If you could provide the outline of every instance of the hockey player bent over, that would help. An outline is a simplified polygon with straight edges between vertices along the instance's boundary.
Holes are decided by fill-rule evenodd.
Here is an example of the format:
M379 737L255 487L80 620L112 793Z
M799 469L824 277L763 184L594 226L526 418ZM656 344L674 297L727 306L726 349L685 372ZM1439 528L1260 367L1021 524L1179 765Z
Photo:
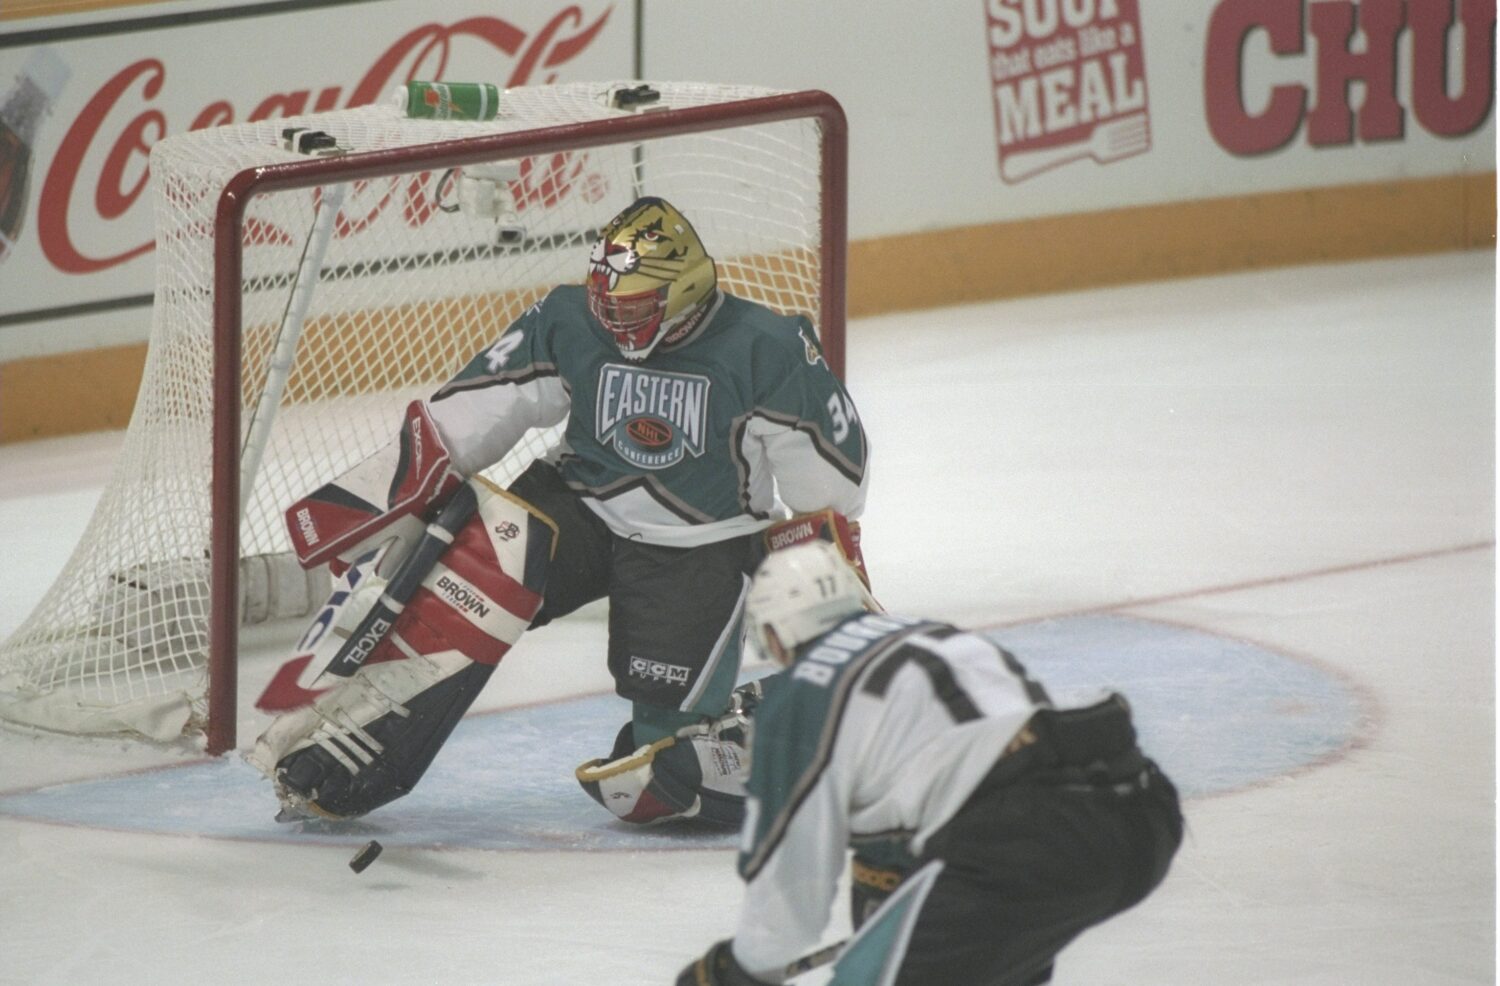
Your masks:
M743 717L728 708L741 660L741 609L750 575L772 541L828 537L859 565L857 518L865 500L868 448L854 405L824 359L810 323L720 291L715 265L686 216L660 198L641 198L611 220L592 249L586 284L556 287L429 399L411 404L397 442L288 509L288 527L303 565L369 563L376 549L385 594L341 653L346 683L272 724L250 757L273 780L288 815L348 818L362 814L410 790L501 657L520 634L600 598L609 598L608 669L633 710L608 756L583 764L576 774L586 792L631 823L685 817L738 825L744 807ZM563 443L502 492L470 478L499 460L529 431L565 421Z
M754 579L746 609L752 638L790 668L768 679L754 719L750 796L738 869L748 885L736 936L716 944L680 975L677 986L744 986L782 982L796 958L816 943L826 925L848 845L856 848L851 891L856 934L842 950L831 982L841 986L962 984L966 986L1030 986L1050 981L1054 956L1080 932L1140 902L1163 878L1181 839L1182 822L1174 786L1138 748L1127 704L1115 693L1085 708L1058 709L1014 657L988 638L941 623L866 612L864 586L827 544L809 543L769 556ZM905 843L908 865L897 864L890 842ZM871 852L871 838L884 842L881 859Z

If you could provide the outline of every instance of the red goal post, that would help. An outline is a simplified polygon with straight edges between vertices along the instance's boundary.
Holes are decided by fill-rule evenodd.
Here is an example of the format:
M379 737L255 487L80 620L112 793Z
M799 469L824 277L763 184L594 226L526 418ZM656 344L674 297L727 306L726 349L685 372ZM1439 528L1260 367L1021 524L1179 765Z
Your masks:
M255 168L238 173L221 194L215 219L212 522L210 557L212 613L209 629L209 668L206 735L207 752L214 756L235 747L238 698L239 513L241 469L241 293L246 208L255 196L277 191L318 188L332 183L394 177L419 168L428 171L586 149L605 143L640 141L800 119L815 121L821 133L820 234L823 252L819 286L822 309L815 320L830 368L843 375L847 241L847 122L838 101L823 91L801 91L753 97L709 105L665 109L594 121L566 123L534 130L455 139L450 142L311 159Z

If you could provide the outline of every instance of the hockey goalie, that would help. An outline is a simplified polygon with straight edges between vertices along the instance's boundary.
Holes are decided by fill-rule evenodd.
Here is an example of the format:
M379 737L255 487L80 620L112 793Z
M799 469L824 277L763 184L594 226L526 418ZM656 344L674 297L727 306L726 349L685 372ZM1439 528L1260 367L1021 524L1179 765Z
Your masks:
M355 818L410 791L511 646L524 632L601 598L609 601L608 669L632 711L607 754L578 767L581 789L619 818L637 824L684 818L737 826L743 817L748 761L742 744L755 689L735 690L741 664L742 610L750 575L769 549L810 539L830 540L863 572L858 522L868 488L868 445L854 402L829 368L807 317L783 315L720 289L714 261L684 214L660 198L635 200L604 227L592 250L584 284L555 287L429 398L409 405L396 441L287 509L287 524L299 562L308 567L328 563L344 577L314 631L338 641L311 704L283 713L259 739L248 758L273 781L286 818ZM566 422L562 442L502 491L476 476L506 455L530 430Z

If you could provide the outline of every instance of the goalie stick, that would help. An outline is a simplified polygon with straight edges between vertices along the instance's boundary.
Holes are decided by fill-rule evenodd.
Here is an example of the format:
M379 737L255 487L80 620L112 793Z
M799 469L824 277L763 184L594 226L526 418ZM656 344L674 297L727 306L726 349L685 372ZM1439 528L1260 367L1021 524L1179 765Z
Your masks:
M242 516L250 497L290 371L334 226L334 220L342 205L348 186L341 184L320 188L313 222L309 230L278 329L274 346L268 365L265 386L256 405L250 414L241 455L241 510Z
M369 591L369 579L378 567L382 552L387 549L382 545L353 561L334 584L328 600L316 614L297 644L293 655L279 667L255 702L255 707L266 712L282 712L301 707L314 701L325 689L313 689L313 683L332 660L347 633L338 630L344 609L358 605L355 595L362 590ZM306 674L308 667L317 669L311 677Z
M346 638L341 639L334 631L342 609L351 603L357 587L377 569L385 544L355 561L341 577L330 598L299 641L298 653L279 668L254 705L266 712L283 712L309 704L340 678L348 678L356 672L375 645L384 637L427 573L452 543L453 536L479 508L473 487L463 483L443 507L380 592L380 596ZM309 666L318 665L319 671L308 687L300 684Z
M466 483L460 486L427 527L421 538L393 574L378 600L335 654L318 680L326 684L330 674L346 679L359 670L368 654L387 634L406 605L441 556L448 551L456 534L478 510L478 500L473 487Z
M265 385L258 402L250 414L241 454L241 516L247 506L285 386L289 378L293 358L300 339L308 309L317 286L336 218L349 189L349 184L336 184L321 188L317 191L314 217L308 232L282 315L268 367ZM284 146L293 152L313 156L341 155L345 152L330 135L299 128L283 130Z
M844 939L809 953L787 965L782 974L782 979L790 979L822 966L836 959L848 943L848 939Z

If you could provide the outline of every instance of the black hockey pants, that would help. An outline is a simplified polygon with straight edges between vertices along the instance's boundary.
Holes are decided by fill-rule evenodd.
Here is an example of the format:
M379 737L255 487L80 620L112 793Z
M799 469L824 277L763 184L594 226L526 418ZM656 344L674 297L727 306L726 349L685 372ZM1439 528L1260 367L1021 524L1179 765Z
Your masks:
M898 986L961 984L968 986L1035 986L1049 981L1056 954L1083 931L1140 902L1162 881L1182 838L1182 819L1176 790L1166 776L1137 749L1124 702L1118 699L1085 710L1039 713L1031 723L1032 743L997 764L951 821L929 839L917 867L881 912L876 914L847 950L833 984L873 981L876 968L899 962ZM872 937L862 958L852 954L866 936Z
M746 583L764 553L759 536L741 536L693 548L676 548L646 544L614 535L549 464L535 462L509 488L548 516L558 525L557 547L548 570L543 606L532 623L534 630L604 596L610 600L608 665L620 696L652 707L711 715L723 713L742 661L738 629Z

